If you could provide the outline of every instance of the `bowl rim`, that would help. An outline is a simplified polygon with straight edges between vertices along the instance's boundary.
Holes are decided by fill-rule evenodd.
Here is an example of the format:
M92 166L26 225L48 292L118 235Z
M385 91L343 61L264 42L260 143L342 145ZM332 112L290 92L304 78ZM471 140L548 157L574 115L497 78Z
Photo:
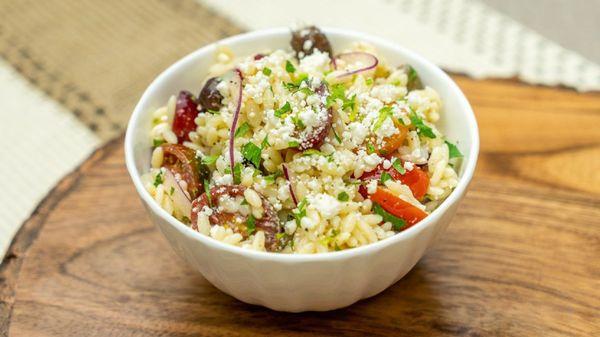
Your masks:
M382 38L364 33L351 30L320 26L319 28L327 34L339 35L384 46L405 57L416 60L422 66L430 69L436 77L440 77L449 86L450 94L457 96L461 107L465 114L471 136L470 154L468 158L463 158L464 172L457 185L447 198L431 213L423 220L415 225L399 233L379 241L358 247L339 251L307 254L288 254L258 251L247 249L222 242L193 230L168 213L158 205L146 190L141 180L141 175L138 171L135 164L133 146L135 141L133 133L134 126L138 124L141 115L148 112L142 110L142 104L150 98L151 94L170 73L192 61L212 48L221 45L230 45L267 36L276 36L290 33L290 27L280 27L251 31L226 38L204 46L190 53L169 66L151 82L144 92L136 105L128 123L124 141L126 166L139 196L149 207L151 211L172 226L182 234L211 248L225 251L229 253L264 260L275 260L279 262L305 262L351 258L358 255L373 253L386 247L414 237L439 220L444 213L453 205L460 202L473 177L479 153L479 132L474 113L467 99L456 83L442 70L438 66L416 53L402 46Z

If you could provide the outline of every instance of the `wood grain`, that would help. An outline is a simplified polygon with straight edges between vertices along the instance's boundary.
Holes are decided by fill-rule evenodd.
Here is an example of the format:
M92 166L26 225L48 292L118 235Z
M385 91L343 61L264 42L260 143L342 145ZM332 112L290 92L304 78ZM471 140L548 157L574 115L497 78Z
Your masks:
M381 294L345 309L324 313L284 314L244 304L218 291L171 252L166 242L150 224L125 170L121 140L109 144L57 187L19 234L1 271L0 332L13 336L193 336L323 335L354 336L425 335L444 336L600 336L600 101L599 94L582 95L566 90L526 86L513 81L478 81L454 76L473 104L481 130L482 146L481 158L472 186L454 221L441 240L406 277Z

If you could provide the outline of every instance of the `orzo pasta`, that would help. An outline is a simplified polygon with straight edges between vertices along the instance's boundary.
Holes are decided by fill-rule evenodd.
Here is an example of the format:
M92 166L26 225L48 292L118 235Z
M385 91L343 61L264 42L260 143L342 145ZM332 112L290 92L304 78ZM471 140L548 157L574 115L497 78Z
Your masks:
M150 170L143 178L148 191L162 208L196 231L226 243L250 249L286 253L316 253L347 249L369 244L387 238L421 221L454 189L458 181L456 169L462 156L456 146L444 138L435 125L443 112L441 99L433 88L423 86L416 71L408 65L392 66L380 58L371 46L357 42L336 55L326 37L317 27L306 27L292 33L291 49L287 50L271 50L237 59L227 48L220 48L202 89L197 96L184 90L155 111L150 135L154 145Z

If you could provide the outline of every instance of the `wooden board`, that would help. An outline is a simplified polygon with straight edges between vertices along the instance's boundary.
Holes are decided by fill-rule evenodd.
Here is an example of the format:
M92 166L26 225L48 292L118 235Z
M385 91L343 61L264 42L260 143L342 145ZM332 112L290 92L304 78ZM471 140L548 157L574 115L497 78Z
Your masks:
M177 257L149 222L125 170L121 140L114 141L99 151L53 191L19 233L0 272L0 332L12 336L157 336L327 335L348 336L376 335L497 336L600 336L600 95L522 85L514 81L477 81L454 76L474 106L481 130L481 159L471 188L455 219L441 240L406 277L381 294L345 309L324 313L285 314L242 303L218 291Z

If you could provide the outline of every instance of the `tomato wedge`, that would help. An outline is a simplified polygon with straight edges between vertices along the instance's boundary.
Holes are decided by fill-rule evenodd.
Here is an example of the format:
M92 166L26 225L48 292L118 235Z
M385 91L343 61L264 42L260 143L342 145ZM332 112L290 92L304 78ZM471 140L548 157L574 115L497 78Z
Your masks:
M408 128L400 123L394 118L394 123L399 132L391 136L387 137L383 139L383 143L380 147L375 150L381 156L387 156L391 154L403 144L405 140L408 133Z
M231 197L243 196L246 187L239 185L219 185L211 188L208 192L210 200L206 192L192 202L191 223L193 229L197 230L198 213L206 206L212 208L213 212L209 217L209 222L213 225L219 224L231 226L233 231L240 233L245 239L252 233L248 233L247 226L248 216L244 216L238 213L230 213L226 212L219 207L220 197L227 195ZM277 214L271 203L263 196L259 194L264 212L263 216L259 219L254 219L256 228L262 230L265 235L265 248L269 251L276 251L280 250L280 241L277 236L283 229L279 222Z
M392 167L388 169L384 169L382 164L381 164L371 171L363 173L363 174L359 179L363 181L374 179L380 179L380 177L383 172L387 172L394 180L399 181L410 188L414 196L417 200L421 200L425 195L429 186L429 178L426 172L425 172L419 167L415 165L413 169L402 174ZM366 199L366 190L362 185L359 191Z
M175 174L179 174L183 180L187 183L187 190L192 200L199 196L203 187L200 173L201 165L196 156L196 151L184 146L180 144L163 144L162 146L164 154L163 166Z
M195 118L196 118L199 112L197 108L198 106L195 96L187 91L181 91L178 96L176 101L176 105L172 128L173 131L177 137L179 143L183 143L185 141L189 141L189 132L196 130Z
M429 178L426 172L425 172L419 167L415 165L411 171L406 171L406 173L402 175L394 169L399 176L397 179L396 176L392 175L393 178L408 186L411 190L414 196L418 200L422 200L426 193L428 189L429 185Z
M407 228L419 222L427 216L425 212L418 208L394 195L392 192L385 188L378 187L376 192L369 197L374 202L378 203L382 208L391 214L406 221L408 225Z

